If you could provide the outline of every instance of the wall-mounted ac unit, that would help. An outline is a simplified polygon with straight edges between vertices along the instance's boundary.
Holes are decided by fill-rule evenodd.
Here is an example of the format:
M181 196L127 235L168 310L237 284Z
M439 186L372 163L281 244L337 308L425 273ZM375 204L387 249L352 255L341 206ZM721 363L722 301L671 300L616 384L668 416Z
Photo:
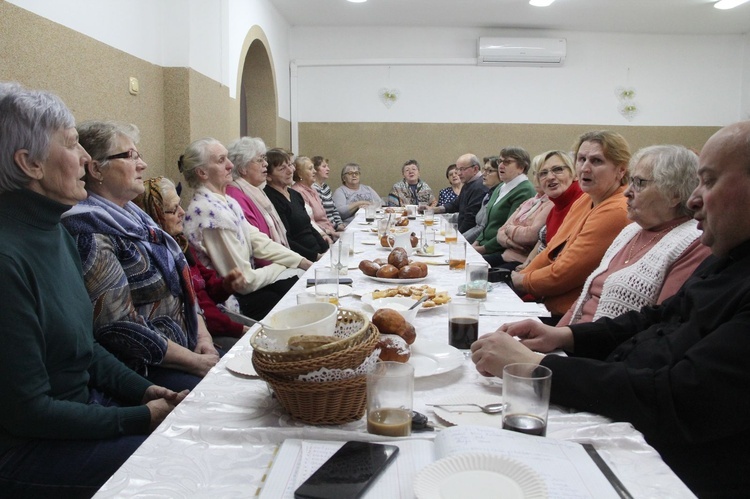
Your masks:
M566 56L566 38L514 38L480 37L478 41L478 54L477 61L478 65L505 65L542 66L558 66L563 64Z

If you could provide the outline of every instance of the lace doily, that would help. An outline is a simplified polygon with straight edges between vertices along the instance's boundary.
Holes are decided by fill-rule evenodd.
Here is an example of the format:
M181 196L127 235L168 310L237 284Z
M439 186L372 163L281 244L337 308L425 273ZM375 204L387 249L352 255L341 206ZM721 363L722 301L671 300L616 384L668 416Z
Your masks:
M366 360L355 369L329 369L324 367L305 375L301 375L296 378L300 381L323 383L342 380L364 375L369 372L378 360L380 353L380 349L376 348Z

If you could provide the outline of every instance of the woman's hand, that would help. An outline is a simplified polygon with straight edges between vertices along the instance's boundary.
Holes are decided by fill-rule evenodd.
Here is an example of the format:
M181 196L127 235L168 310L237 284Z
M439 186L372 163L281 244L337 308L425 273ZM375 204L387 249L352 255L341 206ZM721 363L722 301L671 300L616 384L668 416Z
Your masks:
M482 255L486 253L486 249L480 244L475 241L476 242L472 243L472 247L480 254L482 254Z
M222 284L224 288L229 294L241 292L247 284L247 282L239 267L235 267L224 276Z
M524 287L523 282L523 274L518 273L518 266L515 272L511 272L511 280L514 288L516 292L520 294L523 293L528 293Z
M305 270L309 269L312 264L313 263L309 260L305 258L303 258L298 265L298 268Z
M471 345L472 359L478 372L485 376L495 376L502 377L503 369L507 364L518 363L527 363L538 364L543 357L535 353L505 332L498 331L481 337Z
M153 431L180 402L189 394L189 390L184 390L178 393L161 386L153 385L148 388L144 394L143 403L148 407L150 414L150 418L149 431Z
M519 338L522 344L532 350L545 353L560 349L572 352L574 347L574 341L572 330L568 327L558 327L546 325L540 322L531 319L518 322L504 324L497 330Z
M192 353L193 358L189 366L186 366L186 371L200 377L204 377L219 360L219 356L215 349L212 348L214 353Z
M218 357L218 353L215 348L213 342L213 338L206 328L204 317L201 315L198 316L198 334L195 352L199 354L210 354Z

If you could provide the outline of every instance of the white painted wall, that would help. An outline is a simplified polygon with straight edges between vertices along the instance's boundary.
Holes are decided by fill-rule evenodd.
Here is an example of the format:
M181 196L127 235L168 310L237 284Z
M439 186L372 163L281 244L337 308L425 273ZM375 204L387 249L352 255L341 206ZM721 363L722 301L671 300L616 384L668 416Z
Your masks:
M632 120L632 124L663 126L717 126L738 120L742 115L743 75L749 65L744 52L747 36L685 36L519 31L499 33L468 29L328 28L291 28L290 57L298 66L297 91L292 100L298 121L369 122L471 122L617 124L631 123L619 114L615 87L627 85L635 88L639 114ZM476 40L480 36L560 36L568 39L568 55L564 66L555 68L482 67L450 63L476 57ZM389 110L379 100L378 91L382 87L398 88L402 96ZM448 65L430 64L440 58L447 60ZM421 64L397 65L405 59ZM369 65L374 61L386 61L379 65Z

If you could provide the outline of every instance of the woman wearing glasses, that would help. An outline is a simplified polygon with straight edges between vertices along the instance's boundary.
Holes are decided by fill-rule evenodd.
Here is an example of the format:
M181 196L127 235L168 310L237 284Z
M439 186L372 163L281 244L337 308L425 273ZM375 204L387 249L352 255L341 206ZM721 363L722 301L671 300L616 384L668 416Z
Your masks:
M484 255L485 260L493 267L512 270L525 260L538 240L538 233L545 223L552 207L552 203L539 182L539 172L546 176L549 171L544 169L546 154L540 154L533 158L529 171L529 175L536 190L536 195L523 202L501 227L497 231L496 240L503 251ZM555 165L554 168L562 168ZM574 177L571 172L570 178Z
M348 224L354 217L358 209L371 204L381 205L382 200L376 191L369 186L361 184L361 172L360 165L356 163L349 163L342 168L341 179L344 184L334 191L333 200L344 222Z
M197 313L197 303L187 263L178 244L146 214L131 201L144 191L143 174L147 166L136 147L140 133L135 126L120 123L91 121L77 127L81 145L92 155L84 179L88 197L65 214L62 221L75 240L82 261L84 278L94 309L94 335L97 341L134 370L154 382L175 390L192 389L220 358L202 319Z
M462 234L468 243L472 244L482 232L487 224L488 214L488 203L498 185L502 182L498 174L499 160L498 156L483 157L484 162L484 166L481 171L482 175L482 183L488 190L482 200L482 204L475 217L476 225Z
M625 193L627 200L628 218L634 222L624 228L606 252L599 265L588 278L578 299L557 325L564 326L581 322L590 322L602 317L615 317L630 310L637 310L644 306L658 304L675 293L696 268L710 253L709 248L699 242L701 232L692 218L693 213L686 203L697 182L698 157L682 146L661 145L644 148L637 152L630 162L630 181Z
M580 136L574 149L579 183L584 193L571 207L561 226L544 251L535 256L526 269L511 274L513 286L521 295L530 294L543 302L552 315L549 321L555 324L576 300L588 275L595 269L608 247L627 223L627 208L624 193L627 182L627 169L631 154L627 143L621 135L607 131L587 132Z

